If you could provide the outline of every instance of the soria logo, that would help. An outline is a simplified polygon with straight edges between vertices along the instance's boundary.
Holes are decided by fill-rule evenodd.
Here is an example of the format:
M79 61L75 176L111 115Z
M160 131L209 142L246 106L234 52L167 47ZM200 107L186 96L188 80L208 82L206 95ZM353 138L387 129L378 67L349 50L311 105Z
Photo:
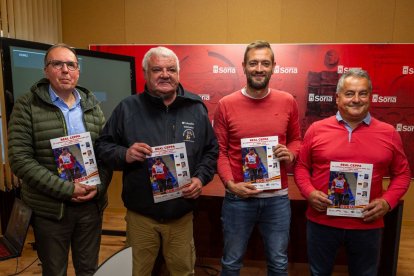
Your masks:
M236 71L235 67L222 67L217 65L213 65L213 73L216 74L235 74L236 72Z
M298 72L298 71L297 67L285 67L278 65L276 65L274 69L274 73L277 74L297 74Z
M402 74L406 75L411 74L409 75L414 74L414 68L409 66L403 66L402 69Z
M404 125L400 123L396 125L396 130L400 132L414 132L414 125Z
M309 93L308 97L308 101L311 102L332 102L333 100L333 96L325 95L316 95L313 93Z
M372 102L375 103L397 103L397 97L395 96L380 96L377 94L373 94L372 97Z
M351 69L363 69L360 67L346 67L343 65L338 65L337 69L337 73L342 74L347 72Z

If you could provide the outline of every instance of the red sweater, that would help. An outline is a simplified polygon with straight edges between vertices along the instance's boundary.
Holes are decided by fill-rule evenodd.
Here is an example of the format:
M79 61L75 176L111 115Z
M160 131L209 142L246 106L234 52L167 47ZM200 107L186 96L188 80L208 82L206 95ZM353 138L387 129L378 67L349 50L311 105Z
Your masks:
M298 117L298 111L297 104L292 95L282 91L271 89L271 91L264 99L253 99L243 95L240 90L222 98L218 104L214 119L214 128L219 144L218 173L223 183L233 179L236 183L243 181L243 177L241 143L241 139L245 138L269 136L278 136L279 142L281 144L287 145L288 149L297 155L300 145L301 138ZM288 184L285 164L281 161L281 168L282 188L287 188Z
M401 139L397 131L391 125L372 118L370 125L362 123L353 130L350 142L349 133L345 126L333 116L314 123L306 132L295 169L295 181L304 198L308 198L311 192L316 189L327 193L331 161L373 164L373 171L370 196L370 201L380 197L386 200L392 208L396 206L399 200L408 189L410 181L410 174L408 162L404 153ZM328 226L346 229L370 229L383 227L383 219L379 219L371 223L367 223L359 218L328 216L324 213L318 212L308 205L307 214L308 219L314 222ZM382 186L383 176L390 175L391 179L388 189L384 192Z

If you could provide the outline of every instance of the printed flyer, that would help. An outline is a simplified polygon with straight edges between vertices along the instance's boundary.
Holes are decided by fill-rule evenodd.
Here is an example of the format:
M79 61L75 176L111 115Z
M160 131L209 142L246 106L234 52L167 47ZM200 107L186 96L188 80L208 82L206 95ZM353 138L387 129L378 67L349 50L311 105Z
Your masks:
M369 204L370 194L370 190L372 178L373 165L371 164L340 162L331 162L328 194L328 198L331 200L333 204L327 208L327 215L335 216L358 217L362 217L362 211L365 205Z
M263 137L245 138L241 139L241 145L243 169L243 174L244 182L251 182L258 190L281 189L280 161L274 156L273 151L278 143L278 136L270 136L268 137Z
M58 174L62 179L76 183L80 183L88 185L96 185L101 183L99 176L98 169L93 148L91 137L89 132L79 134L56 138L50 140L57 167Z
M178 143L174 144L164 145L152 147L152 155L147 157L148 168L153 195L155 203L173 199L182 196L181 188L191 182L186 150L185 143Z

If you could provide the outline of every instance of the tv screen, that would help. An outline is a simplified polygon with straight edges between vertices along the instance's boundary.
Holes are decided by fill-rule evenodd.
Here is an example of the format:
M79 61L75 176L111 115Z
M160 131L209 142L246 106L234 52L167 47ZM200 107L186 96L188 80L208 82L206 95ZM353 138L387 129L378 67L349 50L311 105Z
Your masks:
M124 98L135 93L135 61L133 57L105 53L81 49L76 49L77 54L80 67L80 76L78 84L92 91L100 102L101 107L105 115L108 119L116 105ZM4 85L6 96L10 101L14 101L19 97L28 92L34 83L44 76L44 57L47 50L51 45L27 41L11 39L2 39L3 58L4 70L3 68ZM8 119L12 108L7 103L7 117Z

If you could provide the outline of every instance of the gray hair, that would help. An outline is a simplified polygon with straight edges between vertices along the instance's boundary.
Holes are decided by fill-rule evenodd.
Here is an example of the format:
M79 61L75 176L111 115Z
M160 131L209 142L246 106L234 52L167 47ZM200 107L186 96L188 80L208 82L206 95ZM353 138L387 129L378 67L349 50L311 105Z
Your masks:
M337 85L336 93L338 93L342 91L343 89L345 79L349 77L362 78L367 79L368 83L368 87L369 91L372 91L372 83L369 75L368 72L362 69L357 68L353 68L342 74L344 75L342 75L340 78Z
M158 47L152 48L145 54L143 59L142 61L142 65L144 72L147 72L148 68L149 59L154 55L157 56L168 57L172 57L175 59L177 66L177 72L179 72L180 68L178 57L176 55L173 51L165 47L160 46Z
M52 45L47 51L44 58L44 66L47 67L49 61L48 60L48 56L51 51L57 48L63 48L67 49L73 53L75 56L77 62L78 60L77 54L74 48L66 44L62 43L57 43L59 44Z

